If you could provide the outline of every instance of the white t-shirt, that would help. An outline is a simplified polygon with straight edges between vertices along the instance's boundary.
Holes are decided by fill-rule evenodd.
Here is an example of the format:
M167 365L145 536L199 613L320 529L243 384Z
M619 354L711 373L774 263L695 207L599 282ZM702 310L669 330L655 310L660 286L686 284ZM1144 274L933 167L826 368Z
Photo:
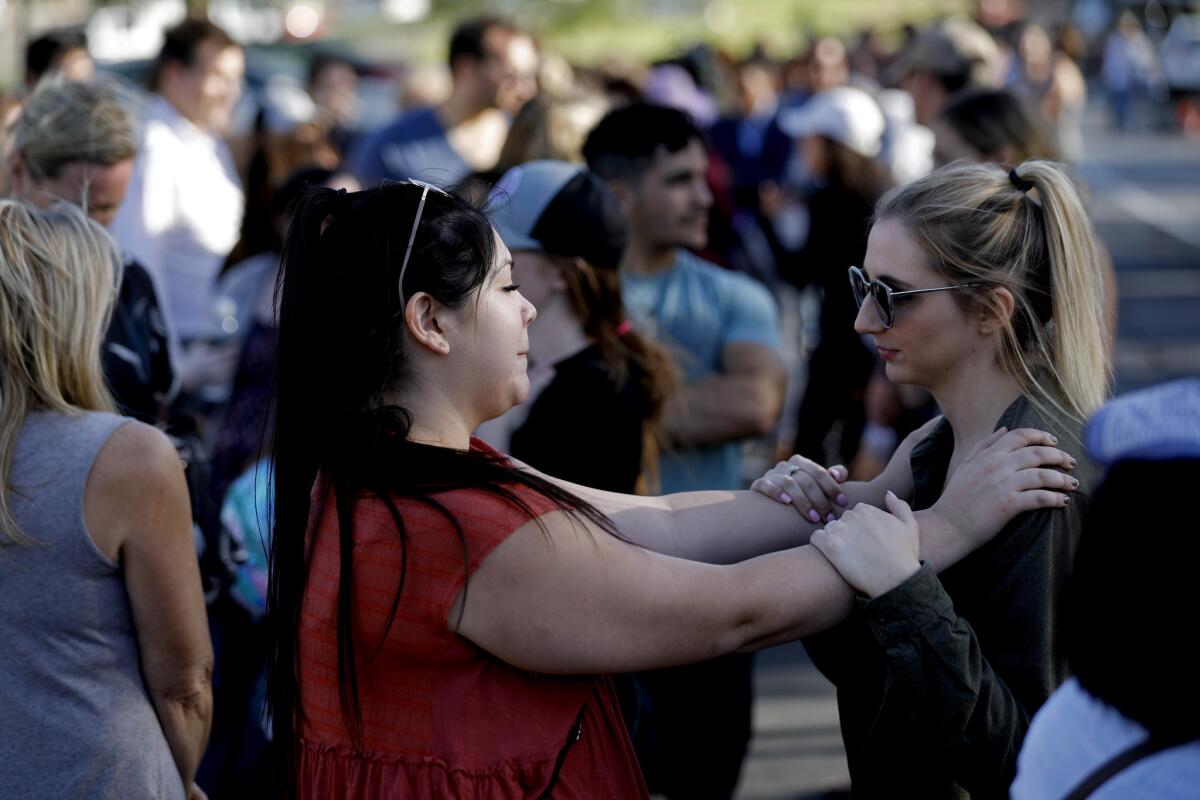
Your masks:
M185 340L219 335L219 320L213 308L215 280L226 257L238 241L244 209L243 191L230 151L222 139L193 125L162 97L155 97L148 107L143 122L142 145L126 197L110 229L119 244L141 262L155 280L167 321L175 336Z

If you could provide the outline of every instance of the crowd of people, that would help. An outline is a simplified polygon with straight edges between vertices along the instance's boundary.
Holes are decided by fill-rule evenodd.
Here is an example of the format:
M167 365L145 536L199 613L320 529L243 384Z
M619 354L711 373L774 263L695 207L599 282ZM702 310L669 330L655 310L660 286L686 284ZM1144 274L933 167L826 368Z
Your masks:
M853 44L821 36L789 62L699 48L641 70L573 68L508 19L465 19L449 39L446 86L412 72L395 119L364 130L354 60L327 53L313 58L302 86L267 85L241 128L244 49L212 21L192 17L166 31L143 96L96 72L78 38L46 35L29 46L28 92L4 110L0 256L0 633L11 670L0 692L0 797L733 797L752 735L753 651L798 639L835 687L854 796L1185 797L1200 776L1199 709L1177 628L1196 599L1185 591L1191 541L1146 545L1129 534L1168 537L1167 497L1184 490L1200 462L1200 384L1187 380L1109 401L1117 283L1072 171L1087 92L1078 53L1037 25L949 19L910 29L894 51L868 33ZM1124 17L1105 46L1104 81L1137 68L1136 22ZM1127 124L1129 96L1114 95L1116 125Z

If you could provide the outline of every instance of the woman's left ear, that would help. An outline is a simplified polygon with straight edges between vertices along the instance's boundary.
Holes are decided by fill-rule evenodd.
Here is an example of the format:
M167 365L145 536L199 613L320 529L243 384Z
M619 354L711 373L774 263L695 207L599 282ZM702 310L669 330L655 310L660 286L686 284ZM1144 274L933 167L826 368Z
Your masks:
M435 354L444 355L449 354L450 342L446 335L446 322L443 315L447 310L430 295L424 292L417 292L409 300L405 310L406 327L414 340L419 344Z
M1015 309L1015 299L1013 295L1007 288L998 287L992 290L994 301L984 312L980 322L980 333L984 335L991 335L1001 330L1011 322Z

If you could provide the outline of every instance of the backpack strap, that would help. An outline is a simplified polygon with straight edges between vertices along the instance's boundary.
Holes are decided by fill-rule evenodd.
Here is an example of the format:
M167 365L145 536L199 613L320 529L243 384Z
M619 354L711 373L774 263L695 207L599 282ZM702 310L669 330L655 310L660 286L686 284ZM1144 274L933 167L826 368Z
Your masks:
M1092 795L1095 790L1112 778L1137 762L1168 749L1194 741L1193 737L1156 737L1152 735L1146 739L1118 753L1095 769L1066 796L1063 800L1084 800Z

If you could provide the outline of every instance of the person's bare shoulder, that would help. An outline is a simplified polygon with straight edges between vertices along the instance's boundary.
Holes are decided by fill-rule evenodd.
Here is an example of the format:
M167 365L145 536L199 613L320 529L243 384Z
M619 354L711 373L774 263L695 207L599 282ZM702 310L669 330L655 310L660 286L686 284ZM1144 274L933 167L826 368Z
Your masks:
M96 545L108 556L116 561L127 536L136 531L155 531L158 523L178 517L181 504L190 519L190 507L183 472L183 464L169 438L156 428L138 421L130 421L114 431L100 451L87 479L84 507L87 530Z

